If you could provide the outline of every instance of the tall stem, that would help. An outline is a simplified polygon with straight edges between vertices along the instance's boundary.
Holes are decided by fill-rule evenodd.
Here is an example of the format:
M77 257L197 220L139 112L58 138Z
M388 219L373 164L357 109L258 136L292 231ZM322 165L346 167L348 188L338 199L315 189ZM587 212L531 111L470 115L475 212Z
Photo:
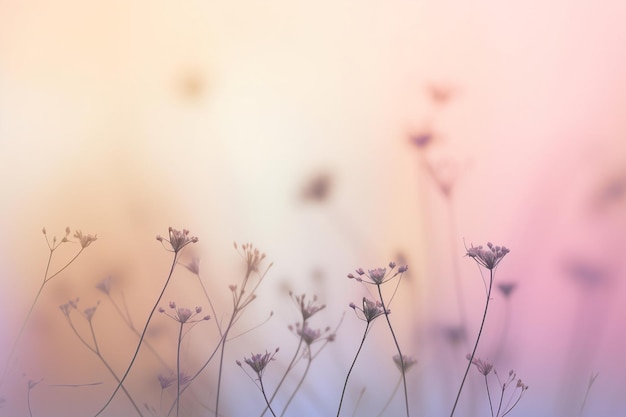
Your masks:
M409 417L409 412L408 395L406 382L404 358L402 354L401 350L394 331L392 326L388 315L388 311L385 305L381 289L379 284L377 287L383 310L386 320L394 341L397 350L400 358L402 378L404 391L406 413L407 417Z
M139 341L133 356L124 374L120 380L117 386L107 401L102 407L94 416L95 417L99 416L108 406L112 401L128 375L137 357L151 320L161 300L173 274L177 261L178 252L174 252L174 256L168 277L149 315L140 337Z
M476 352L477 348L482 332L486 319L493 283L493 269L490 269L490 275L489 286L487 294L487 298L483 315L480 327L476 341L473 350L469 359L468 364L456 397L454 405L450 414L450 417L454 415L464 384Z
M370 322L368 321L360 344L356 354L347 374L344 384L337 413L337 417L339 417L347 385L349 378L357 359L363 346L370 326Z

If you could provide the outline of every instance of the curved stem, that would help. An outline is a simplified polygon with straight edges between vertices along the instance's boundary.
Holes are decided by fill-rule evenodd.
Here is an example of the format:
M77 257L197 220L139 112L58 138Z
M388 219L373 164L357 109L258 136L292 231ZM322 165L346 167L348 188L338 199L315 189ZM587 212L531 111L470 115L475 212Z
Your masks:
M379 284L377 287L383 310L388 326L390 330L397 350L400 358L402 379L404 391L406 413L407 417L409 417L409 412L408 395L406 382L404 358L400 348L394 331L389 318L388 311L385 305L381 289Z
M173 274L177 261L178 252L175 252L171 267L167 279L149 315L139 340L138 344L131 360L126 370L115 389L106 402L94 416L95 417L99 416L108 406L112 401L128 375L138 355L151 320L161 300Z
M350 367L345 380L342 392L338 409L337 413L337 417L339 417L344 397L348 381L351 373L358 357L363 346L369 330L370 322L367 322L363 337L360 344L353 361Z
M459 389L451 412L450 417L454 415L466 378L473 361L486 319L490 298L491 293L493 284L493 269L490 269L490 276L489 287L483 315L480 327L473 350L469 359L467 367L465 372Z

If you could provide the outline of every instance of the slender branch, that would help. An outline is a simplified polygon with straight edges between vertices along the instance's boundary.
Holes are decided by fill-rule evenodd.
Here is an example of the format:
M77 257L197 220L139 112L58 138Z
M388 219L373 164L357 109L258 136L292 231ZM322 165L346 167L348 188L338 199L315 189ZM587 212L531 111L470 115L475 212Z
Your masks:
M490 280L485 307L480 327L473 350L470 356L467 367L457 394L450 416L451 417L453 416L457 406L464 384L476 352L478 345L485 323L489 305L490 297L493 285L493 269L490 269Z

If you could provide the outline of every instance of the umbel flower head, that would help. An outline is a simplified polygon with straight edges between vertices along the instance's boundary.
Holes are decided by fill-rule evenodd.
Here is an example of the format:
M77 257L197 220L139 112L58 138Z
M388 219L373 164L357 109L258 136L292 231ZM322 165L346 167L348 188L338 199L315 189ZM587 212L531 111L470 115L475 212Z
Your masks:
M244 358L244 362L248 364L253 370L257 375L260 380L266 367L270 361L274 360L274 357L279 350L279 348L276 348L275 352L269 353L266 350L265 354L254 354L249 358ZM236 361L237 365L241 367L242 365L241 361Z
M483 246L476 247L472 246L468 249L466 255L474 259L479 264L490 270L495 269L499 263L510 250L503 246L494 246L491 242L487 243L487 248L483 248Z
M416 359L410 356L406 356L404 355L401 357L399 354L393 356L393 360L396 366L400 371L400 372L404 372L408 371L411 367L417 363Z
M171 251L177 253L190 243L194 243L198 242L198 238L194 236L189 237L189 231L185 229L181 231L175 229L169 226L169 239L166 239L159 235L157 235L156 239L163 244L164 241L168 242L171 247Z
M182 324L187 323L194 323L210 319L210 316L205 316L199 319L194 318L202 312L202 308L198 306L193 311L188 308L177 307L174 301L169 303L169 307L174 310L174 314L167 313L165 309L162 307L159 308L159 312L165 314L169 317L178 322Z
M395 262L389 262L388 267L389 267L389 271L385 268L379 268L371 269L366 272L361 268L356 269L355 271L357 275L351 273L347 275L348 278L357 280L359 282L364 282L369 284L380 285L392 279L396 276L405 272L408 270L408 266L404 265L395 270L396 265Z
M73 236L80 240L79 241L83 249L87 247L93 242L97 240L97 235L83 234L80 230L76 230Z
M389 308L385 311L382 306L382 304L378 301L375 302L363 297L362 305L362 309L351 302L349 306L354 310L358 317L369 323L381 315L390 313ZM362 315L362 317L356 312L359 311Z
M315 294L311 300L305 300L306 296L305 294L299 295L295 295L290 291L290 295L298 307L301 313L303 321L307 321L313 315L326 307L325 305L313 305L317 301L317 297Z
M469 361L471 358L471 363L476 366L477 370L486 377L492 370L493 368L493 365L487 361L479 358L474 357L473 360L470 354L469 354L465 356Z

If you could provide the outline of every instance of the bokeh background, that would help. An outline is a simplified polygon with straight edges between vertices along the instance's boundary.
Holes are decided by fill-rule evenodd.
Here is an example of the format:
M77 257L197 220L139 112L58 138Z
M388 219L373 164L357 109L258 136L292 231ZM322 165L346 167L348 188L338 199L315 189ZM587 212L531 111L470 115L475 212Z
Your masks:
M117 298L123 295L137 324L143 322L164 280L172 257L153 238L171 226L190 229L201 241L186 250L184 261L200 257L203 278L221 312L230 306L228 286L241 278L241 262L231 243L253 241L274 263L239 330L253 327L274 311L271 321L231 343L224 378L223 415L255 416L263 407L261 394L233 362L253 352L282 348L266 374L269 386L279 378L298 339L286 328L299 318L287 292L316 294L327 307L314 318L318 327L337 326L345 312L336 340L320 354L287 415L327 416L335 413L343 381L364 327L347 306L368 292L345 275L358 267L373 268L393 260L410 264L391 309L403 349L420 362L408 374L413 414L435 416L449 413L484 306L485 293L478 268L464 255L466 246L492 241L512 249L496 272L496 282L516 284L510 295L495 290L478 356L492 360L503 375L512 367L530 388L510 416L578 416L591 375L599 374L588 395L584 416L613 416L626 413L624 394L626 310L624 285L626 237L626 4L619 1L324 1L61 1L0 1L0 297L3 364L42 278L48 253L41 227L62 238L66 225L99 237L65 273L49 283L27 326L8 380L2 381L0 416L27 415L28 380L41 381L30 393L33 416L79 416L92 414L115 386L108 373L71 332L57 306L79 296L83 308L102 300L94 320L115 369L123 369L137 340L94 286L109 274ZM382 320L375 324L348 388L345 415L377 416L399 376L390 359L395 350ZM146 358L129 381L141 402L158 402L157 367ZM211 415L216 369L211 369L184 405L187 415ZM480 376L473 369L457 416L487 415L487 402ZM193 305L205 302L190 271L179 268L166 298ZM211 322L194 327L186 346L190 368L202 361L211 342ZM174 358L175 323L157 315L150 338L165 357ZM111 406L110 415L133 415L121 395ZM402 415L402 396L398 392L385 415ZM75 243L59 251L58 266L78 249ZM97 383L73 388L56 385Z

